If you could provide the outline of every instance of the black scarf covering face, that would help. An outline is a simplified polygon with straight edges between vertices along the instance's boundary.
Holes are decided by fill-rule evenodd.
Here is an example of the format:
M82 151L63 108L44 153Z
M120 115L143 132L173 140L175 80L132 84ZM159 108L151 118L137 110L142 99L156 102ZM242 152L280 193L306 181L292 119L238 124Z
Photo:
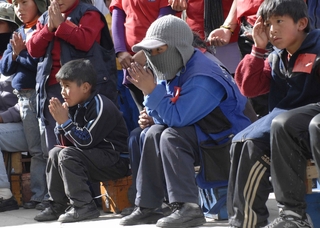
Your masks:
M0 56L2 56L4 52L7 48L7 46L11 37L12 33L11 32L9 33L1 33L0 36Z
M223 24L224 20L223 10L222 3L223 0L204 0L204 24L205 36L206 40L207 38L211 32L213 30L220 27Z

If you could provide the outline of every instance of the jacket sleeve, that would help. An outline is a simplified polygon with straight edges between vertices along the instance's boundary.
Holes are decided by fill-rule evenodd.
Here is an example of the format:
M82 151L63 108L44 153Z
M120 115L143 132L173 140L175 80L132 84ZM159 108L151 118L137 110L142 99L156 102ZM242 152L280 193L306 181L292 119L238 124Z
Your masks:
M84 51L89 51L93 45L95 41L100 42L101 32L102 29L105 25L103 21L101 20L101 16L98 12L94 11L87 11L80 20L79 25L75 25L75 24L68 20L60 24L55 32L55 36L64 40L74 46L76 49Z
M180 127L194 124L208 114L219 105L226 92L223 86L219 82L208 76L197 75L186 81L181 87L179 95L177 98L176 102L172 102L173 94L167 92L165 81L159 81L156 87L149 95L145 96L144 103L148 113L155 119L157 119L160 123L159 116L164 121L162 122L170 127ZM156 117L152 115L156 113Z
M85 126L80 127L75 123L70 120L65 123L61 126L64 132L64 136L75 146L82 149L87 149L95 147L102 141L105 139L106 135L109 135L118 123L118 119L112 107L109 107L109 105L113 105L110 100L106 101L109 103L104 103L100 96L95 96L95 102L90 105L90 108L87 109L85 116L87 122Z
M263 56L267 52L266 50L253 47L251 54L247 54L239 64L236 70L235 75L235 79L238 86L241 92L244 96L251 97L256 97L256 96L268 93L270 89L271 71L270 65L267 59L265 60Z
M15 74L17 70L18 65L19 65L32 71L36 72L37 65L38 59L33 58L31 57L26 49L22 50L17 57L15 61L12 59L12 55L13 51L11 44L8 44L8 46L2 57L0 67L1 65L1 71L5 76L9 76Z
M37 23L37 27L35 31L32 35L30 39L26 42L26 46L29 53L32 57L38 58L44 56L46 52L47 48L49 44L54 38L54 33L49 31L47 25L43 25L39 20Z

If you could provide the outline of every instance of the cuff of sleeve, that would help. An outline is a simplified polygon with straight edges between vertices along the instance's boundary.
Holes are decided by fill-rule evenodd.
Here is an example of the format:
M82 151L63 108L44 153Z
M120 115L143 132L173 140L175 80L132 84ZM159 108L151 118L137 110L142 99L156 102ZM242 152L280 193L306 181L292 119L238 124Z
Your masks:
M72 122L71 119L69 119L64 123L59 126L64 129L65 128Z
M260 48L253 46L251 51L251 55L252 55L258 58L264 59L264 56L268 51L265 49Z
M75 27L76 29L77 25L76 25L67 19L68 20L66 20L60 24L55 32L55 35L60 38L65 39L70 36L70 34Z

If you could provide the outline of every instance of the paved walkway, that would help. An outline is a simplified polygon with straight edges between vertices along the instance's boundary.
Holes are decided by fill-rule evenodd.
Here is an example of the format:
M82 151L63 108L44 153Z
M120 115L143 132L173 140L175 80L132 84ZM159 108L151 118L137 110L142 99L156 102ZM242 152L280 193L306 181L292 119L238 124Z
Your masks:
M46 222L38 222L32 219L39 211L32 209L25 210L27 209L20 208L19 210L4 212L0 213L0 227L4 227L13 228L17 227L22 228L62 228L60 227L67 228L113 228L124 227L119 225L120 215L105 213L101 210L101 215L99 218L92 220L73 223ZM271 221L278 216L278 210L274 199L274 195L271 193L267 204L269 209L270 215L269 221ZM216 220L209 221L208 219L207 223L200 227L209 227L224 228L228 227L228 221L214 221ZM138 225L136 226L130 226L133 228L155 228L155 225Z

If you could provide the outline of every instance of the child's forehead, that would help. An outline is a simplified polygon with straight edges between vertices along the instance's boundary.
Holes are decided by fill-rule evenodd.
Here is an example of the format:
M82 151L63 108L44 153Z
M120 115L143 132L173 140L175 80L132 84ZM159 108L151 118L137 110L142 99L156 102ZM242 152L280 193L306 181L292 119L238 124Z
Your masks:
M288 15L284 15L272 14L274 15L269 15L267 19L266 17L266 21L272 20L287 19L291 19L293 18Z

